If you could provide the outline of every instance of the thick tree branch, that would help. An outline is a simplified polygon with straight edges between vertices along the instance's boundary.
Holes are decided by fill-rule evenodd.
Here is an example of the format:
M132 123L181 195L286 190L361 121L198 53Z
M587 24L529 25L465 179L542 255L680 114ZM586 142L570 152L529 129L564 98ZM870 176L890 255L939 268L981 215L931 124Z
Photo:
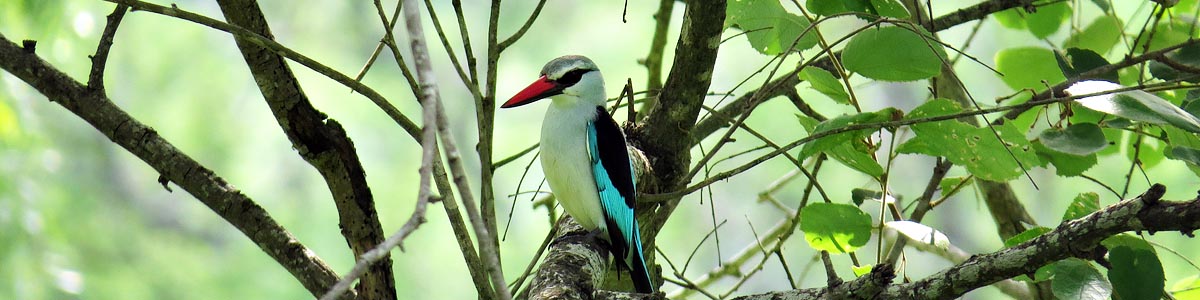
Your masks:
M948 269L914 282L887 286L881 290L864 290L854 285L856 282L874 280L874 274L837 286L766 293L735 298L741 300L764 299L802 299L835 298L839 295L851 295L855 298L896 299L952 299L977 288L1020 275L1034 272L1038 268L1062 259L1072 257L1091 259L1096 251L1106 251L1100 244L1104 239L1127 231L1145 231L1150 232L1177 231L1187 235L1200 228L1200 200L1195 199L1181 202L1159 201L1165 190L1164 186L1156 184L1141 196L1114 204L1084 217L1060 224L1056 229L1021 244L992 253L973 256L964 262Z
M52 101L61 105L93 126L111 140L141 159L160 173L163 178L175 183L194 196L244 234L294 276L309 291L315 295L321 294L337 280L336 274L318 257L281 226L259 205L210 170L180 151L149 127L134 119L97 91L92 90L51 66L33 54L31 49L23 49L0 34L0 67L29 84ZM356 293L349 293L343 299L356 299Z
M606 248L595 242L594 238L572 218L565 216L555 225L559 230L533 280L529 289L528 299L542 300L546 299L567 300L590 299L665 299L658 295L606 291L598 289L604 284L605 275L610 268L608 252Z
M353 144L340 124L314 108L303 91L283 56L246 38L236 37L236 42L267 103L282 129L300 155L306 161L317 169L326 182L339 212L339 225L355 257L365 254L383 241L384 236L375 207L373 197L366 180L364 171ZM263 14L257 3L252 0L217 0L226 19L232 24L269 39L273 37ZM370 299L395 299L396 295L390 257L384 257L370 268L361 280L357 290L361 296Z
M686 6L672 67L657 104L646 111L646 117L627 131L632 144L646 154L655 175L641 186L643 190L657 192L673 190L686 183L690 160L691 139L682 137L689 137L709 88L719 46L725 17L725 1L696 1ZM641 205L638 209L638 218L645 220L642 231L647 245L646 249L653 249L654 241L651 237L655 236L669 217L678 203L678 199L665 202L655 211L651 205Z

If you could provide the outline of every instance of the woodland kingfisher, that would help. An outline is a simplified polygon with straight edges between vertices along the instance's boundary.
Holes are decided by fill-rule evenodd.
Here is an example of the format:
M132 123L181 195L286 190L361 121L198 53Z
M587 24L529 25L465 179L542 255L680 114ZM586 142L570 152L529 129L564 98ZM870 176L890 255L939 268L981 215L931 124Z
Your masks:
M635 177L622 130L605 109L606 98L603 79L596 65L585 56L569 55L550 60L541 71L541 77L500 106L504 108L519 107L548 97L552 100L543 120L540 139L541 163L546 179L556 198L567 213L586 229L601 233L601 238L606 238L617 263L628 270L638 293L653 293L655 289L644 260L639 225L634 216L635 192Z

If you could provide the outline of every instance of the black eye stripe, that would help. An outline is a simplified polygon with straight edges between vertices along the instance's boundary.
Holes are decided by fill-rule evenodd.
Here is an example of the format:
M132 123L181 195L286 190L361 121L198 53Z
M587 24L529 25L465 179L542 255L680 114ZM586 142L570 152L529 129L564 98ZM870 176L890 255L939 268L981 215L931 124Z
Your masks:
M578 82L584 74L593 71L588 69L575 69L577 70L572 70L566 73L556 80L555 81L559 84L563 86L570 86Z

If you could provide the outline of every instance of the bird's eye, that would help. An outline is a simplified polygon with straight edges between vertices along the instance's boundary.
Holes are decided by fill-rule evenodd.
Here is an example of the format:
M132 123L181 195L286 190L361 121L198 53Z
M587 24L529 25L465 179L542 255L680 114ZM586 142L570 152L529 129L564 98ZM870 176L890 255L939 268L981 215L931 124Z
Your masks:
M577 70L572 70L566 73L556 80L556 82L563 86L570 86L578 82L584 74L585 74L593 70L583 69L575 69Z

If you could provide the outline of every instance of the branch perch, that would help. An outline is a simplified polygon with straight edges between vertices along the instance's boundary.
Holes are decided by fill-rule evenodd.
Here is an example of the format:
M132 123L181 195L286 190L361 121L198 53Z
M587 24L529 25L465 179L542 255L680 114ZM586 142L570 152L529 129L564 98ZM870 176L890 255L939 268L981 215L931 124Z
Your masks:
M803 299L834 298L838 295L852 295L857 298L900 299L953 299L969 291L1015 276L1032 273L1038 268L1062 259L1073 257L1091 260L1094 251L1104 251L1099 242L1114 235L1130 231L1145 231L1149 232L1176 231L1189 236L1200 227L1200 200L1195 199L1177 202L1159 200L1165 192L1165 187L1156 183L1142 195L1112 205L1081 218L1060 224L1056 229L1021 244L992 253L976 255L953 267L915 282L891 285L881 290L867 291L857 289L855 283L876 279L875 271L870 275L836 286L774 292L734 298L740 300L775 299Z
M133 118L100 93L76 81L27 50L13 43L0 34L0 67L24 81L54 102L59 104L93 126L108 138L148 164L168 180L175 183L204 204L240 231L294 276L309 291L315 295L322 293L337 281L337 275L324 262L280 225L260 206L216 174L179 150L149 127ZM354 299L357 293L348 293L341 298Z

